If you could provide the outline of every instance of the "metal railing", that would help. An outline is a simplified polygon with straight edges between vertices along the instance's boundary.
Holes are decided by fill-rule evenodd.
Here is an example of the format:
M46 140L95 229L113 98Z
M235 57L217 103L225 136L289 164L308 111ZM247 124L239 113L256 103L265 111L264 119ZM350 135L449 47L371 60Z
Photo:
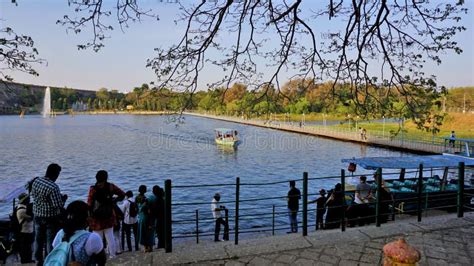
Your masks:
M308 173L304 172L302 178L294 181L302 182L301 201L301 207L297 213L302 219L298 227L305 237L308 233L308 227L317 227L317 218L315 223L309 223L309 215L317 212L317 209L309 209L308 197L316 195L308 193L309 181L316 181L331 179L336 183L341 184L341 192L343 199L339 204L326 206L326 226L338 228L342 231L346 231L346 226L362 221L375 221L375 225L379 227L390 218L394 221L397 213L416 215L419 223L422 219L422 214L434 209L451 210L455 209L458 217L463 217L464 211L471 211L473 206L470 200L474 197L471 185L467 194L465 190L465 168L464 163L460 163L458 167L449 169L434 169L434 172L444 170L446 174L456 168L458 177L457 190L448 190L442 183L445 179L438 184L440 193L430 193L428 189L433 181L438 182L428 175L433 173L433 169L425 169L421 164L416 171L403 171L403 178L406 173L418 173L414 179L404 179L410 188L404 187L409 190L413 189L413 193L392 193L392 195L409 195L404 197L384 198L383 192L388 188L395 189L395 180L383 180L383 176L397 174L391 172L383 173L381 168L377 169L374 179L376 186L375 202L369 204L374 212L361 217L354 215L358 205L352 203L350 195L353 190L346 190L346 175L343 169L339 176L319 177L309 177ZM173 186L171 180L165 180L165 248L166 252L171 252L173 239L186 238L195 238L197 244L202 237L214 235L214 231L201 231L202 223L214 223L214 218L203 216L198 209L189 210L192 206L210 205L211 201L205 201L173 202L172 194L179 194L183 188L187 194L190 188L199 189L207 187L233 189L235 199L219 202L219 204L229 204L233 207L225 209L225 218L227 225L231 222L232 226L227 226L227 240L229 235L233 235L235 245L239 244L239 236L243 234L266 233L273 235L278 231L290 229L289 225L281 221L280 217L288 215L288 211L282 201L287 200L289 196L276 194L268 197L250 197L242 198L242 191L253 189L271 190L276 185L286 183L290 180L262 183L242 182L238 176L233 183L190 185L179 185ZM194 225L194 232L184 232L173 234L172 226L178 227L182 225ZM261 223L258 228L242 226L250 221L262 221L266 219L271 223ZM337 219L328 219L330 213L339 213ZM177 214L187 218L174 220L173 216ZM255 203L268 202L265 206L256 206ZM188 217L194 215L194 220ZM172 212L177 208L178 212Z

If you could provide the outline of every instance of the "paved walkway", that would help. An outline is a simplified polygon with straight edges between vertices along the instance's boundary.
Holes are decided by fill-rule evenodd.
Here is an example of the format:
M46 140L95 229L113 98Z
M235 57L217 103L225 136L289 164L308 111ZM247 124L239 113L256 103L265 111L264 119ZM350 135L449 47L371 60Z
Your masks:
M381 264L383 259L382 248L385 244L403 236L409 244L417 248L423 254L419 265L474 265L474 213L467 213L464 218L456 218L455 214L450 214L432 217L424 217L422 222L418 223L415 217L407 220L384 224L379 228L373 226L350 228L344 233L337 230L311 232L307 237L295 234L240 241L239 245L228 242L176 245L172 253L166 253L159 251L148 253L125 253L109 263L116 265L159 265L182 264L213 265L344 265L374 265Z
M438 143L436 144L425 141L418 141L407 139L403 140L398 138L394 139L390 139L390 134L387 132L386 136L374 135L367 131L367 140L361 140L359 131L353 131L333 127L315 126L310 126L302 127L284 122L268 123L262 120L250 120L227 116L218 116L214 115L189 112L185 112L184 114L218 120L242 124L268 128L285 131L335 139L352 142L363 143L368 145L392 148L392 149L407 150L415 152L428 153L441 153L446 152L446 147ZM454 152L454 149L448 152Z

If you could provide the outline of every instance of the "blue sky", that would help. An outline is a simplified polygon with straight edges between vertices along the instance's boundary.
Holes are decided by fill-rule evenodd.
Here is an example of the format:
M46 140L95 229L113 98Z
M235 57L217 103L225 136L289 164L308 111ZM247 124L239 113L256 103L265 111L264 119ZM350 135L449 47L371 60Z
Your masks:
M89 39L91 35L86 33L78 35L66 32L66 28L55 23L66 14L73 14L72 8L67 6L67 0L18 0L18 6L12 5L10 0L0 0L0 7L1 27L10 26L18 33L30 35L34 40L42 58L47 59L47 64L35 66L41 76L37 77L17 72L11 74L17 82L95 90L103 87L124 91L128 91L141 84L156 80L154 73L151 69L145 68L146 60L154 56L154 47L165 47L178 40L183 27L174 23L178 13L178 5L163 3L167 1L151 0L142 1L148 6L156 8L161 20L146 19L140 23L132 24L123 32L116 28L111 34L111 38L105 41L106 47L97 53L90 50L78 51L76 45ZM469 29L456 37L464 52L460 55L450 53L442 56L443 62L440 66L432 64L426 66L425 72L436 75L439 83L448 87L474 85L474 54L473 50L474 40L474 19L470 10L468 16L464 16L463 24ZM211 67L201 75L200 88L205 88L205 84L215 80L218 73ZM473 0L467 0L467 6L471 11L474 7ZM332 27L326 19L326 25L321 25L321 29ZM105 0L111 4L112 0Z

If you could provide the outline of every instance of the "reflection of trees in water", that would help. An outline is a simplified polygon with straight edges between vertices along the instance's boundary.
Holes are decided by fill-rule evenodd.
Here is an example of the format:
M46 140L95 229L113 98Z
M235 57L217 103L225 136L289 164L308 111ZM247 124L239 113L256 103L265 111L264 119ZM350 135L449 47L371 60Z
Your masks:
M367 146L365 145L360 145L360 156L362 157L366 157L367 151Z

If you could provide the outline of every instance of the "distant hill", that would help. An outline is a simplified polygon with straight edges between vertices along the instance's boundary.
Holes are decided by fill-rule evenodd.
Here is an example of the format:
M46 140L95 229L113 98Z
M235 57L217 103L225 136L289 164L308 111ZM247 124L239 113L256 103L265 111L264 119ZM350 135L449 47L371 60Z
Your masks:
M18 83L14 82L0 81L0 114L12 114L19 113L21 109L26 109L34 112L35 111L41 108L44 96L45 90L47 86L43 86L39 85ZM69 88L62 88L50 86L52 93L56 90L71 90L77 98L90 98L94 99L96 96L96 91L80 90Z

